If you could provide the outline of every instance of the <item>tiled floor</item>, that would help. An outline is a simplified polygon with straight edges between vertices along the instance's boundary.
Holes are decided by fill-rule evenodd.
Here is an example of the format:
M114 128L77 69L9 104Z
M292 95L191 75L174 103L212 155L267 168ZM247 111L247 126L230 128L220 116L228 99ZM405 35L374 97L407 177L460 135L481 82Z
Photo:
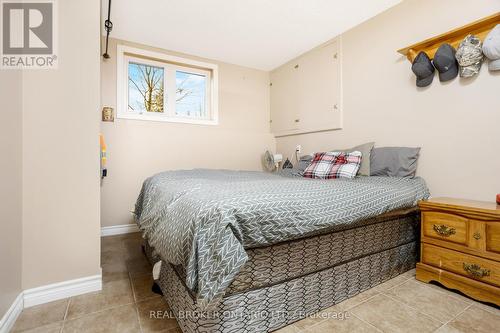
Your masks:
M280 333L304 332L311 333L336 332L416 332L420 333L431 332L447 333L470 332L483 332L487 333L500 332L500 309L477 302L459 294L445 289L436 285L422 283L416 280L414 269L365 292L325 310L314 318L305 319L278 331Z
M141 251L141 240L138 233L122 236L106 237L102 239L101 255L103 274L103 291L95 293L87 294L26 309L19 318L14 328L14 332L46 333L73 332L162 332L176 333L181 332L175 320L168 316L168 307L163 298L151 292L151 268ZM376 287L323 311L315 316L302 320L278 331L278 333L351 332L437 332L441 333L456 332L486 332L491 333L500 331L500 310L474 301L470 299L437 286L415 281L414 271L410 271ZM162 318L150 318L151 310Z
M101 243L101 263L103 274L103 291L87 294L25 309L14 326L13 332L46 333L73 332L117 332L121 333L132 332L163 332L174 333L181 332L175 320L168 317L168 306L162 297L151 292L152 281L151 274L152 269L141 251L141 236L137 233L122 236L104 237ZM161 315L161 319L150 318L150 311L155 311L157 317Z

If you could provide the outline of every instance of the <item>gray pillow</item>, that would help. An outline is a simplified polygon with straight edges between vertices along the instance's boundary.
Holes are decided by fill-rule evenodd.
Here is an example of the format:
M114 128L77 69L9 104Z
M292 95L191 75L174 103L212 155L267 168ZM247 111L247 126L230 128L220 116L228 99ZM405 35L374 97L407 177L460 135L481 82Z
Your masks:
M420 148L400 147L383 147L379 148L373 148L371 155L371 176L407 177L413 178L415 176L417 168L417 163L419 156Z
M371 153L375 143L374 142L370 142L348 149L334 149L329 151L334 152L342 152L349 153L355 151L360 151L362 154L362 160L360 168L357 175L370 176L370 172L371 168L370 169L371 159Z
M309 165L311 162L313 157L310 155L306 155L301 157L300 157L298 162L296 166L294 166L293 170L292 168L293 172L291 172L295 175L299 175L301 176L305 170Z

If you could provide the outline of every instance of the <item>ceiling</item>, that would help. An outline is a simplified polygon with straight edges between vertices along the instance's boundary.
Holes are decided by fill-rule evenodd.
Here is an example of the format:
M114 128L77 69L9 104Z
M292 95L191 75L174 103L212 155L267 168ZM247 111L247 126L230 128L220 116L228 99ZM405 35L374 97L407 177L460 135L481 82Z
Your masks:
M402 0L238 0L112 0L111 20L114 25L111 37L121 39L235 64L265 70L271 70L397 4ZM102 0L102 15L107 15L108 0Z

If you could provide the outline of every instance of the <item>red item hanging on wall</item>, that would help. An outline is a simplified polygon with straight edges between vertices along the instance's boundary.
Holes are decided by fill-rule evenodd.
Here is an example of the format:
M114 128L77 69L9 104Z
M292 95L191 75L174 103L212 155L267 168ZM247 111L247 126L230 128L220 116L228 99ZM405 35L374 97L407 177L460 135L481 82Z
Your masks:
M496 196L496 200L497 204L499 204L500 206L500 194L497 194Z

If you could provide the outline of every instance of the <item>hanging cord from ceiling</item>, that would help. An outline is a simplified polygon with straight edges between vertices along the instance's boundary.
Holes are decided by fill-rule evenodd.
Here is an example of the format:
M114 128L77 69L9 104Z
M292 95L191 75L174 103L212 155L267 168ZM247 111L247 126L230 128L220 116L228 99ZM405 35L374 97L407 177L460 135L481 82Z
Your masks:
M113 25L113 24L110 19L111 5L111 0L109 0L108 5L108 15L107 19L104 24L106 32L107 32L106 39L106 47L105 52L103 55L103 56L105 59L109 59L110 57L108 53L108 43L110 32L112 31Z

